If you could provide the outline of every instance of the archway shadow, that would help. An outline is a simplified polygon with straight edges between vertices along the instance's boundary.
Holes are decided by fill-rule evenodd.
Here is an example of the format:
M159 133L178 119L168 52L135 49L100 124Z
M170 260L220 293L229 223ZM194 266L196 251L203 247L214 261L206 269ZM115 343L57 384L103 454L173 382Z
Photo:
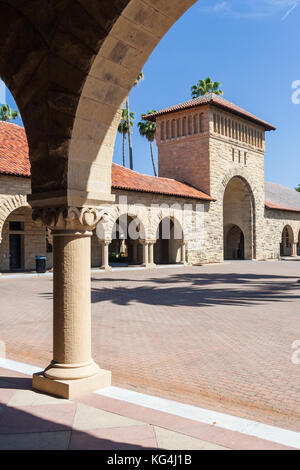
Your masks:
M266 302L290 301L300 299L300 295L293 292L298 286L299 276L289 276L242 274L233 273L227 274L209 274L205 273L185 274L180 273L162 278L142 278L128 279L127 276L115 278L103 278L93 279L93 282L102 282L102 288L92 287L92 303L110 301L118 305L128 305L132 302L149 305L203 307L219 305L231 305L235 306L256 305ZM134 287L120 287L121 282L128 283L139 284ZM117 280L118 286L113 286Z

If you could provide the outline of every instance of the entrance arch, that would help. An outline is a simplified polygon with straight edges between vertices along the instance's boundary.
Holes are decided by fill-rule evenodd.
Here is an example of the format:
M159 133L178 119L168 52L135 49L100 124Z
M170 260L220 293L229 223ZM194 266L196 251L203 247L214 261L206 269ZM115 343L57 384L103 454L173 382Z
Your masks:
M126 265L141 265L143 262L143 256L141 242L144 238L144 229L139 219L128 214L124 214L119 217L115 223L112 234L112 242L109 248L109 258L111 266L114 263Z
M154 246L154 260L155 264L174 264L178 263L182 261L181 253L181 249L183 242L183 232L182 228L180 224L175 218L166 217L161 220L157 229L157 234L156 236L157 240Z
M225 227L224 236L225 241L224 256L224 260L245 260L245 239L243 231L236 225L232 225L234 226Z
M255 210L254 197L250 186L246 180L239 176L234 176L228 183L224 192L223 207L224 247L224 259L244 259L249 260L254 259L256 255L255 238Z
M292 227L290 225L286 225L283 230L282 234L282 238L281 242L280 249L281 256L292 256L293 254L294 234Z

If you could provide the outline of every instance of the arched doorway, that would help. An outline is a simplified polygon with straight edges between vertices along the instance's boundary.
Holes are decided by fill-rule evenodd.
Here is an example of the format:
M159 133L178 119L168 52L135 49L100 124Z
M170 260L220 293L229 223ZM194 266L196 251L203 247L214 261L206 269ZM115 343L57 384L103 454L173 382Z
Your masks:
M112 237L112 242L109 248L109 257L110 265L115 266L117 265L124 266L142 265L143 261L143 255L141 243L143 230L142 225L138 218L125 214L118 218L114 225Z
M165 217L160 223L157 230L157 239L156 243L154 247L154 260L155 264L161 265L166 264L175 264L181 262L181 248L183 241L183 233L182 228L178 221L169 217Z
M228 260L230 259L249 260L254 259L256 255L255 238L255 215L254 198L249 184L242 177L236 176L231 179L227 185L224 193L223 210L224 236L224 259Z
M288 225L286 225L283 230L282 234L282 238L280 248L280 252L281 256L292 256L293 254L292 250L293 248L294 240L294 236L292 228Z
M234 225L230 227L225 231L225 247L224 256L225 260L245 260L245 239L243 231L236 225Z

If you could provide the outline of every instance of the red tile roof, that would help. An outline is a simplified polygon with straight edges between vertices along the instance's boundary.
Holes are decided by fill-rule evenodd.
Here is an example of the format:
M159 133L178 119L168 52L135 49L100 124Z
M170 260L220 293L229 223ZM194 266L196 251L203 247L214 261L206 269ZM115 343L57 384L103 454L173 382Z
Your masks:
M149 121L155 121L157 117L168 114L201 106L209 104L213 105L240 116L262 126L267 130L276 130L276 128L270 124L258 118L252 114L232 103L228 101L222 97L212 93L205 95L198 98L161 110L146 117Z
M112 166L112 188L133 191L162 194L173 196L210 201L214 200L210 196L190 186L172 179L162 178L156 178L152 176L144 175L130 170L113 163ZM17 176L30 177L30 165L28 151L28 146L24 128L13 124L0 121L0 174L14 175Z
M188 185L172 179L156 177L141 174L113 163L112 168L112 187L116 189L160 194L164 195L184 197L193 199L197 199L209 201L213 201L214 199L199 190Z
M28 146L24 128L14 124L0 121L0 173L4 174L20 176L30 176L30 165L28 153Z
M279 210L283 211L290 212L300 213L300 209L289 207L272 203L271 202L267 202L266 201L265 206L267 209L275 210Z

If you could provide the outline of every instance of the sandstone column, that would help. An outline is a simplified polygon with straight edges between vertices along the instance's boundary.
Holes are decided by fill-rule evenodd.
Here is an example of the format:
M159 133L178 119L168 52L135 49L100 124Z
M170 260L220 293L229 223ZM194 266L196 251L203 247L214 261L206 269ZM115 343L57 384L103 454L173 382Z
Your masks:
M293 257L297 257L297 252L298 246L297 241L296 243L292 243L291 248L291 256Z
M156 266L154 262L154 247L155 241L150 241L149 244L149 264L152 269L154 269Z
M111 240L104 240L106 241L101 241L102 251L102 264L101 268L105 270L107 272L111 271L112 269L109 264L109 245L111 244Z
M181 262L180 260L181 264L187 265L185 264L187 264L186 257L186 243L183 241L182 240L181 247Z
M90 255L92 230L95 225L97 212L86 209L70 209L40 210L34 212L34 220L40 219L47 224L51 229L53 240L54 280L53 289L53 360L43 373L35 374L33 378L33 388L54 395L65 398L70 398L110 385L111 379L110 372L101 370L92 359L91 350L91 294L90 271Z
M149 243L146 241L142 241L143 249L143 266L148 268L149 264Z

